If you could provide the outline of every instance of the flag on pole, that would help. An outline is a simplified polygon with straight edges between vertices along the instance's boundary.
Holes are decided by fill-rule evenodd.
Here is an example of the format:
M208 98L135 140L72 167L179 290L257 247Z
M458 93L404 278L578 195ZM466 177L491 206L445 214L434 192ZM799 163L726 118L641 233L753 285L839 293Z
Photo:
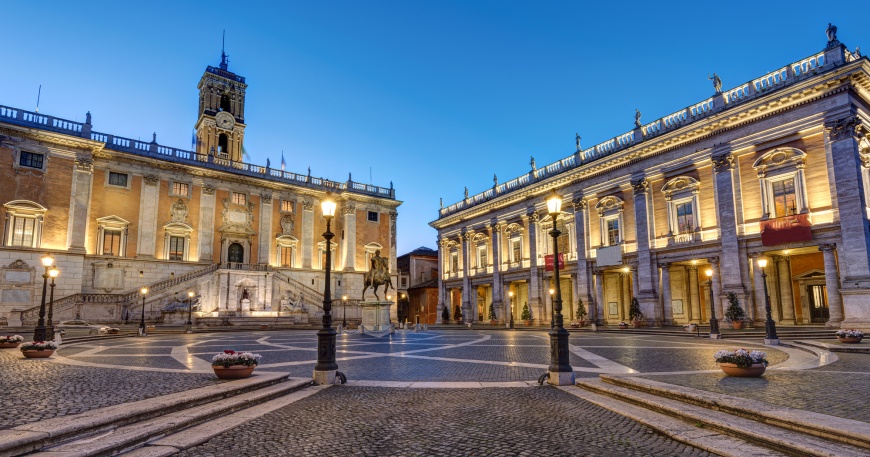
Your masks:
M284 156L283 151L282 149L281 156L281 170L284 171L285 171L286 166L286 162Z

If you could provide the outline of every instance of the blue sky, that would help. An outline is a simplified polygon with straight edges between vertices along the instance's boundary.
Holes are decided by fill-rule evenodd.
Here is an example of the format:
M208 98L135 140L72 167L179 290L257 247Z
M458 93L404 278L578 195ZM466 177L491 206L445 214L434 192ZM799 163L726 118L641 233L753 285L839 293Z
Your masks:
M584 149L632 129L635 108L641 109L644 124L706 98L714 92L707 73L718 72L725 90L824 49L827 22L839 26L838 38L851 49L863 45L870 54L870 34L866 26L870 2L854 2L835 7L819 2L619 2L503 1L159 2L49 2L6 2L0 58L0 105L34 110L38 86L42 84L40 112L81 122L90 110L97 131L146 140L156 131L159 143L188 149L197 111L197 83L206 66L219 64L222 29L226 29L230 69L248 79L246 148L255 164L279 163L282 148L290 170L342 181L352 172L354 180L388 187L392 180L399 198L398 245L400 255L421 245L435 247L435 231L426 225L437 217L440 197L446 206L462 199L464 185L472 195L492 186L493 173L503 182L528 172L530 155L541 167L573 153L575 132L580 132Z

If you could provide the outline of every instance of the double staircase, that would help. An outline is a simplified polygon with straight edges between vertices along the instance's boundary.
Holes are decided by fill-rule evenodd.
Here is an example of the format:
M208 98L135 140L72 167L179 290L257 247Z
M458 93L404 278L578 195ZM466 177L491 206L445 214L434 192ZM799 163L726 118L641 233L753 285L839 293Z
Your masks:
M673 385L634 376L616 375L602 375L596 379L585 379L578 381L576 386L561 387L564 391L641 423L677 441L723 456L821 456L854 457L870 455L870 424L863 422L780 406L757 401Z

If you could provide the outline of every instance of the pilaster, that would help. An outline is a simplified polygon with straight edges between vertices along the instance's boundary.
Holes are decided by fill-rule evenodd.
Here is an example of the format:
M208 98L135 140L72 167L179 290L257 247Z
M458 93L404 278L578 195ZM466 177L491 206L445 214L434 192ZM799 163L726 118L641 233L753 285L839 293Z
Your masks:
M214 230L215 200L215 187L208 185L203 185L201 189L200 202L200 212L198 232L199 246L198 252L199 254L199 261L213 261Z
M650 226L648 206L649 188L649 181L644 176L637 176L630 179L634 194L634 205L638 261L636 266L637 272L633 279L636 281L635 292L642 312L648 321L655 325L660 325L662 320L662 314L657 300L656 285L658 277L657 271L654 267L652 261L649 242Z
M303 201L302 224L302 267L308 269L312 268L312 264L314 244L313 222L314 214L314 204L310 201Z
M80 157L75 159L75 163L73 173L68 228L68 252L87 253L86 245L89 205L92 186L93 162L92 158Z
M260 195L260 218L258 236L258 263L268 265L272 256L270 250L273 244L272 223L273 207L272 203L273 197L271 193L264 193Z
M735 198L735 167L733 154L728 150L714 150L711 159L713 163L716 203L717 222L720 232L721 251L719 257L721 268L717 271L722 273L720 280L723 288L717 289L717 293L729 291L741 296L745 295L746 290L742 282L742 270L746 267L740 258L737 228L738 211Z
M528 210L526 220L526 231L528 235L530 270L529 286L528 291L530 309L535 309L540 315L542 302L540 295L540 276L538 266L538 253L537 255L538 242L539 218L533 207Z
M792 284L790 268L790 260L788 256L777 256L773 258L777 268L780 301L782 316L780 323L787 325L793 325L796 323L795 318L795 310L792 289Z
M470 263L471 239L473 234L463 229L462 238L462 251L463 273L462 301L461 308L462 306L463 319L468 319L471 311L471 292Z
M689 297L690 314L689 322L695 324L700 324L701 312L700 308L698 274L698 267L692 264L688 269Z
M587 229L588 219L586 215L587 207L587 203L585 199L578 199L573 202L574 212L574 221L576 252L576 269L575 292L575 299L582 299L585 307L591 303L590 288L591 283L589 272L587 266ZM588 317L591 319L591 312Z
M503 227L495 218L490 223L490 236L491 246L490 250L491 264L493 268L493 291L492 302L496 310L501 309L504 301L503 292L503 288L500 269L501 265L501 240L502 236L501 232Z
M343 271L347 272L351 272L355 271L356 259L356 209L355 204L351 201L345 201L342 205L343 224L344 236L341 242L341 247L343 255ZM439 271L445 271L441 262L442 256L441 250L439 247Z
M661 295L663 304L662 315L663 324L671 324L674 320L672 307L671 306L672 300L670 276L670 263L661 263L658 265L661 270L661 279L662 283L661 290Z
M836 248L836 244L821 244L818 249L823 253L825 273L825 279L829 311L829 319L825 324L830 327L839 327L839 323L844 320L844 313L843 306L840 294L840 285L837 264L835 256Z
M143 177L140 201L139 221L138 222L139 232L137 244L137 257L149 259L155 257L156 250L157 214L159 198L159 188L160 178L155 175L146 175Z

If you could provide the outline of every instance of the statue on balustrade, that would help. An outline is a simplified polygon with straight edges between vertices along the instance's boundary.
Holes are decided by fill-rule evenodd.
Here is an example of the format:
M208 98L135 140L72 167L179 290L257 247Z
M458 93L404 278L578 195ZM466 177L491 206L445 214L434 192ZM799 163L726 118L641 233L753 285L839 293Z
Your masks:
M829 43L832 43L837 41L837 27L829 23L827 28L826 31L827 38Z
M642 115L640 111L637 109L636 108L635 121L635 128L641 128L641 124L640 120Z
M365 292L369 287L373 288L376 299L380 300L377 290L379 286L384 285L384 290L385 294L391 288L395 289L392 284L389 272L389 268L388 259L380 256L380 250L376 250L374 255L371 259L371 265L370 270L366 273L364 281L364 287L361 299L365 300Z
M576 149L577 152L581 151L581 136L578 134L580 133L575 133Z
M536 171L537 170L535 158L532 155L530 158L530 164L532 171Z
M721 80L715 72L711 78L709 74L708 75L708 80L712 80L714 86L715 94L720 94L722 91L722 84Z

